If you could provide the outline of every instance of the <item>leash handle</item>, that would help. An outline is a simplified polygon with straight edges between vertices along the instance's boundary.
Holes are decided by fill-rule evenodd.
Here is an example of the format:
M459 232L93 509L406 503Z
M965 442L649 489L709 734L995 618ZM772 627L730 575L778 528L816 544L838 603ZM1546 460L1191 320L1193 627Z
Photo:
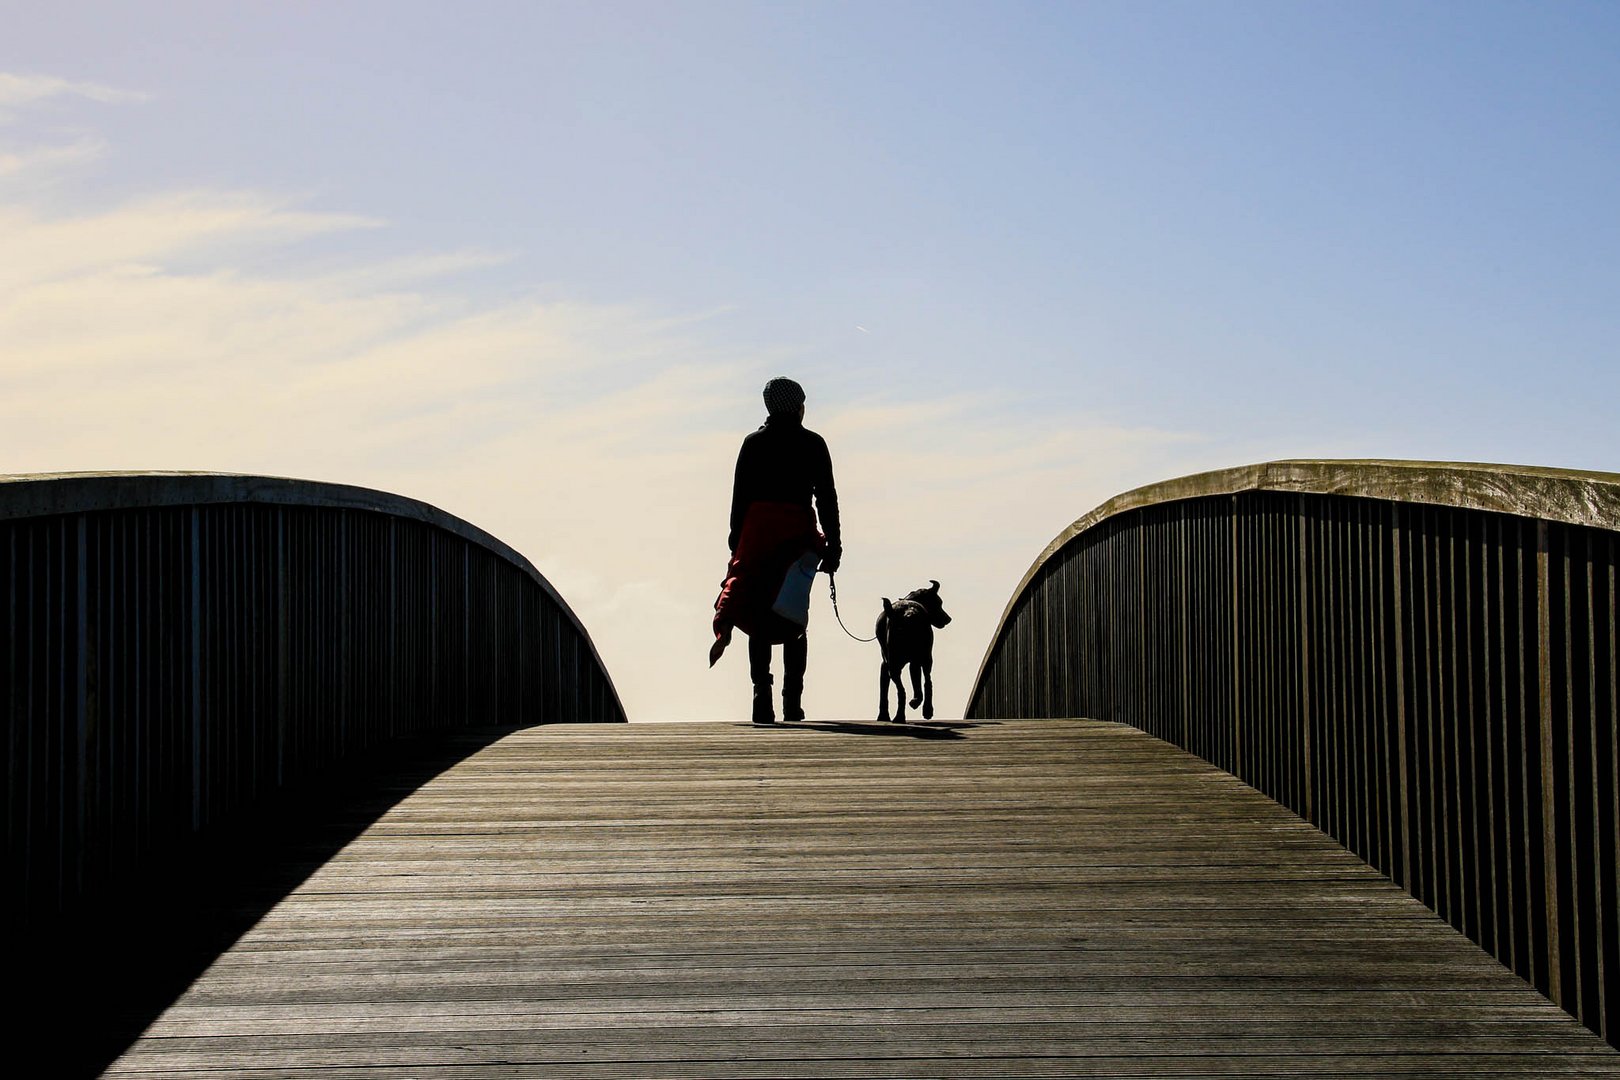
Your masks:
M876 637L863 638L855 635L844 625L838 609L835 576L832 572L828 576L831 599L837 621L846 634L855 641L864 643L875 641Z

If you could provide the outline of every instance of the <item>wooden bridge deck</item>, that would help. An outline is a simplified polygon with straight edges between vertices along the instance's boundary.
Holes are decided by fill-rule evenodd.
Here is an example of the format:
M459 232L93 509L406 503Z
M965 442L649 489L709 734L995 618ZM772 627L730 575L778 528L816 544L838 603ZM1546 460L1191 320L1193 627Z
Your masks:
M471 755L399 803L275 907L177 1000L109 1070L116 1076L1129 1076L1620 1076L1620 1057L1418 904L1302 821L1216 769L1128 727L1063 721L896 728L817 724L754 731L745 724L554 726L519 731Z

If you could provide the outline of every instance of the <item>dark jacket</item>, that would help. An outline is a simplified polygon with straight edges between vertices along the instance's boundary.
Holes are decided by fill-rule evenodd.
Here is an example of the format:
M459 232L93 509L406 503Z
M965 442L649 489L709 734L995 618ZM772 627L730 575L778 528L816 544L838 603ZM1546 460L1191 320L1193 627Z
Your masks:
M828 541L828 554L835 562L841 554L839 511L829 451L822 436L805 428L797 417L774 416L745 438L737 460L730 517L729 548L735 552L749 504L756 501L785 502L811 509L813 498L821 529Z

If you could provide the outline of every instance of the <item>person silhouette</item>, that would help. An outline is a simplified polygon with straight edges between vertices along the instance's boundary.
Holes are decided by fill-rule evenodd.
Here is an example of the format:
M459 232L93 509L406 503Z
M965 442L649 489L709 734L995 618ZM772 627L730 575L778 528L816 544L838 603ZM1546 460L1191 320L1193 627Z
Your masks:
M790 378L778 377L767 382L762 393L768 416L763 425L744 439L736 462L727 545L731 554L713 618L714 639L709 662L712 667L729 644L734 626L749 636L749 667L753 690L752 721L757 724L774 724L771 665L773 644L783 645L782 719L803 720L802 695L808 648L805 628L771 610L789 567L811 550L821 555L820 569L830 574L839 568L842 550L838 503L829 450L823 437L803 426L805 395L802 387Z

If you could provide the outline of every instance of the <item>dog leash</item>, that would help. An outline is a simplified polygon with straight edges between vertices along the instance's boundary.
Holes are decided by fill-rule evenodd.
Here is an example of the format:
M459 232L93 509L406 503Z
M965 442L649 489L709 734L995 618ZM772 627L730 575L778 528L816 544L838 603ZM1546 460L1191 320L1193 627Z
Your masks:
M839 625L849 637L858 642L870 642L875 641L877 637L864 638L854 635L844 624L838 610L835 575L829 572L828 576L832 605Z

